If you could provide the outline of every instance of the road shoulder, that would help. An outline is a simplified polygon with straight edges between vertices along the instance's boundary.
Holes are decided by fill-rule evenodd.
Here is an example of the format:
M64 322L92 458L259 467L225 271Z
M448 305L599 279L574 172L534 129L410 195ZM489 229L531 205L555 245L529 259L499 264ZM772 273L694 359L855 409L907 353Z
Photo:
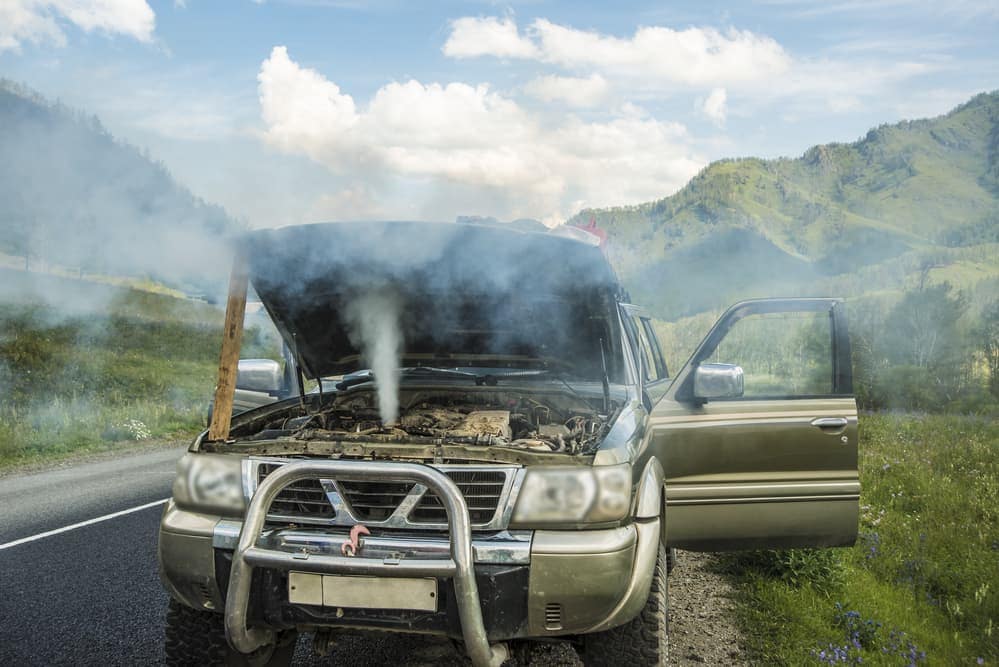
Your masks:
M39 458L3 465L0 469L0 479L16 476L74 467L80 465L182 447L189 445L193 438L184 436L183 438L160 438L137 442L127 442L109 443L106 448L74 451L65 453L52 458Z

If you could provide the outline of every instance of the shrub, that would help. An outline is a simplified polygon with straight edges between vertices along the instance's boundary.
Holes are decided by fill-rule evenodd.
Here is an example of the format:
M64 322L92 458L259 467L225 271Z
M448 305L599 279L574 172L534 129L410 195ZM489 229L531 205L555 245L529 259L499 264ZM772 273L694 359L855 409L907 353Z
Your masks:
M807 586L823 594L829 594L839 589L843 582L844 570L839 551L827 549L789 549L787 550L766 550L742 552L729 556L729 567L734 571L748 571L766 578L783 582L793 587L802 587Z

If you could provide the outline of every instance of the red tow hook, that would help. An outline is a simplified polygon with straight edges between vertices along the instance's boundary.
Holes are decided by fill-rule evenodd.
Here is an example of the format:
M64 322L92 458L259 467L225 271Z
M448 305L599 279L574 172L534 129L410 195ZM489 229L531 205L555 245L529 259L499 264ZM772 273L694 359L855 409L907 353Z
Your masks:
M370 531L363 525L357 524L350 529L350 538L341 545L341 551L344 556L355 557L361 548L360 535L370 535Z

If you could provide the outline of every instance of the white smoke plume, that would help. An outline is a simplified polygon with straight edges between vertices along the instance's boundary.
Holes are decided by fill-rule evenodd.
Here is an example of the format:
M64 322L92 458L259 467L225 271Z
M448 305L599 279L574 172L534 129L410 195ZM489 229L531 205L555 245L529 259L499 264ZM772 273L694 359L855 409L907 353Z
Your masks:
M388 290L367 292L350 303L345 310L345 318L351 328L349 335L353 344L360 347L375 376L380 416L384 425L396 423L398 416L398 402L399 370L402 339L399 317L400 305L397 296Z

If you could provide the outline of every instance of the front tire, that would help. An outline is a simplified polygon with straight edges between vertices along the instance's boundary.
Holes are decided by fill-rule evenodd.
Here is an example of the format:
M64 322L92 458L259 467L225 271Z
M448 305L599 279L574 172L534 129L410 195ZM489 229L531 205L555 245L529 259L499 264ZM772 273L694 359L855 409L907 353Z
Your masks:
M583 661L586 666L600 667L616 665L664 666L668 665L668 606L667 551L660 543L648 599L640 614L626 624L601 632L583 637Z
M228 645L225 635L223 614L193 609L170 598L167 614L165 640L166 664L172 667L184 667L198 665L222 665L244 667L275 667L289 665L294 652L296 632L281 637L277 645L265 647L250 655L239 654Z

